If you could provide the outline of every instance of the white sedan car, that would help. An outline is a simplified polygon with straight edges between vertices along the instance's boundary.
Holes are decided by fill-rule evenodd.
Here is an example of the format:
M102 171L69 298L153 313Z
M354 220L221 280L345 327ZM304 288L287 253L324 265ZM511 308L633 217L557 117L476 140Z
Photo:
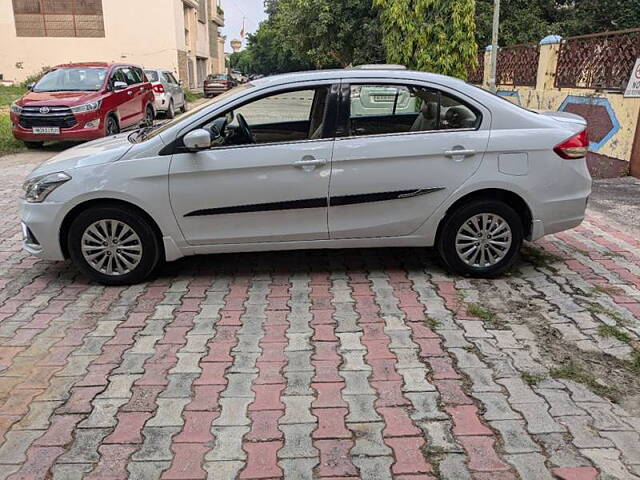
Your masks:
M583 219L591 184L585 158L589 143L584 119L575 115L557 112L539 113L529 111L462 81L440 75L382 68L307 72L269 77L239 86L157 129L148 128L95 141L64 151L35 169L25 182L22 221L25 250L42 258L61 261L70 258L86 275L103 284L127 284L144 280L160 262L196 254L295 249L410 246L436 247L450 270L466 275L492 277L511 267L523 242L577 226Z

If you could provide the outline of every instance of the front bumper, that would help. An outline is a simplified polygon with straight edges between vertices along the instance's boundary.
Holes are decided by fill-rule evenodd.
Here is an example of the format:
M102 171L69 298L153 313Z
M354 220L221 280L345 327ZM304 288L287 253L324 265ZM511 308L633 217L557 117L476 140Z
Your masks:
M59 134L34 134L32 128L23 128L20 124L18 115L11 113L12 132L15 138L22 141L40 142L45 141L88 141L104 137L106 133L104 120L94 112L83 114L76 114L76 124L70 128L61 128ZM86 125L95 121L98 125L87 128Z
M60 241L60 228L62 220L63 209L62 204L53 202L31 203L21 200L20 204L22 221L23 245L24 250L33 255L39 258L55 261L61 261L66 259L62 251Z

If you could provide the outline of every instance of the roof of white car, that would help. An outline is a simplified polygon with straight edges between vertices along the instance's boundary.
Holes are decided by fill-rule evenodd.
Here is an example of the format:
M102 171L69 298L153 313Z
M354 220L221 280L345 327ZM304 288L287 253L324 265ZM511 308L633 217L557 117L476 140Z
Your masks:
M450 84L468 85L464 82L455 78L433 73L392 68L386 68L383 66L377 69L367 65L368 69L360 68L308 71L282 74L266 77L251 81L251 83L258 87L272 86L305 81L340 79L350 79L359 78L363 79L372 78L407 79L412 79L444 84Z

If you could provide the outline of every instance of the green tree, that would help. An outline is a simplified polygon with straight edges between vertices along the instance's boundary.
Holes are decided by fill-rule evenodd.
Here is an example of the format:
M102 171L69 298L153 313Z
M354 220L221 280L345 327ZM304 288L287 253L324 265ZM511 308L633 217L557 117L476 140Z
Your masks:
M382 37L378 15L370 0L277 0L275 11L275 22L279 29L284 32L294 54L297 58L306 60L317 68L341 67L364 63L382 63L385 57L382 45ZM272 1L269 6L273 9L274 5Z
M410 68L435 72L466 79L468 71L477 64L477 46L475 36L475 0L374 0L374 4L379 7L383 31L384 44L389 62L403 64Z

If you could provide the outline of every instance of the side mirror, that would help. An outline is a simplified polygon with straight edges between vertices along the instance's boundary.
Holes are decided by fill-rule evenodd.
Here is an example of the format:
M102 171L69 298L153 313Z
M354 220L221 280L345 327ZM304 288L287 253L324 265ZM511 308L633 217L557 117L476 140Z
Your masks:
M125 89L128 88L128 84L124 82L120 81L115 81L113 84L113 90L116 91L120 91Z
M27 88L28 90L32 90L34 88L35 84L35 82L31 82L27 84Z
M212 141L212 136L210 132L204 129L197 129L190 132L183 137L183 143L186 149L193 152L208 149L211 147Z

